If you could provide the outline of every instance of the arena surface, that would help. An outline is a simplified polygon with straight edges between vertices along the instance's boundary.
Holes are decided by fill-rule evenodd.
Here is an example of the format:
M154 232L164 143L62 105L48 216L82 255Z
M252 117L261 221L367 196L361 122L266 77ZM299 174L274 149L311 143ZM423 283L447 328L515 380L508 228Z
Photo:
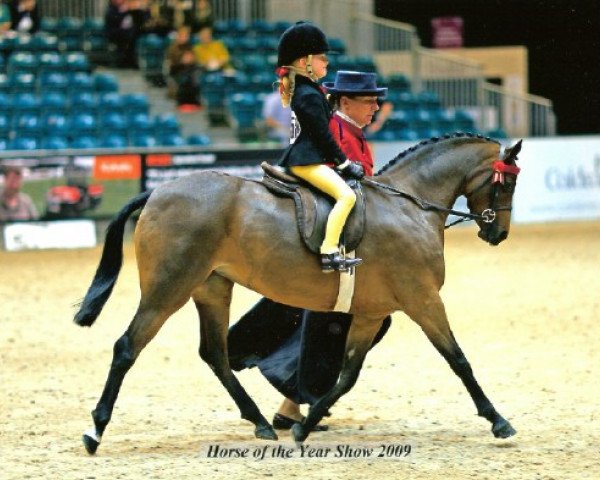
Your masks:
M600 294L600 222L544 225L514 226L508 241L493 249L477 239L474 227L452 229L446 234L447 280L442 291L453 330L485 392L519 433L507 441L493 438L487 421L478 417L465 389L419 329L402 314L396 314L390 332L369 355L357 386L334 407L330 431L312 435L306 444L333 449L321 458L300 458L297 451L288 458L273 458L272 446L293 447L288 433L281 434L279 442L255 441L251 423L240 420L237 408L207 366L198 358L198 321L190 303L170 319L127 376L110 423L96 457L87 455L79 437L92 424L90 413L98 399L106 377L114 343L128 325L138 300L137 274L131 244L127 244L124 269L107 307L91 330L71 323L75 302L84 294L97 265L101 249L12 253L0 252L0 289L2 301L0 339L1 371L0 451L2 479L193 479L314 478L391 479L600 479L600 415L598 369L600 362ZM281 398L256 371L245 371L238 377L269 419ZM248 448L250 454L268 444L265 459L237 458L226 460L206 458L209 447ZM258 298L254 293L239 289L235 293L232 318L237 318ZM375 451L361 458L336 458L333 452L348 448L374 447ZM412 445L409 457L395 458L393 451L396 446ZM393 457L379 458L382 444Z

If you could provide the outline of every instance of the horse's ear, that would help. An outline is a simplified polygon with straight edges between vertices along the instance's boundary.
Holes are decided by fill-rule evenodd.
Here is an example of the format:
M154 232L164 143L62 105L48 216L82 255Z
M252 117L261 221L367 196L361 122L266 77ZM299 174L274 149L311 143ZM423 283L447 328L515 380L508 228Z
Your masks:
M506 149L505 154L504 162L505 164L509 164L516 160L517 155L518 155L521 150L522 144L522 139L521 139L512 147Z

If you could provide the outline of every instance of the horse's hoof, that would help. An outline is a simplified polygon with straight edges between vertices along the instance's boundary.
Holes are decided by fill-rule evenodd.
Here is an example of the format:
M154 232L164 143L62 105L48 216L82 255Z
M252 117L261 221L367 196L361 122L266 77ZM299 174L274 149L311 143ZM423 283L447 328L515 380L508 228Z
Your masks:
M307 438L308 434L305 430L302 424L298 423L295 423L291 428L291 432L297 447L299 447L304 441Z
M278 440L278 436L274 430L270 425L265 425L261 426L257 426L255 429L255 437L260 439L269 440Z
M94 438L85 432L82 437L82 440L86 450L88 454L93 455L95 454L99 445L99 442Z
M508 421L504 420L495 424L494 424L492 428L492 432L496 438L509 438L517 433L515 429L511 425Z

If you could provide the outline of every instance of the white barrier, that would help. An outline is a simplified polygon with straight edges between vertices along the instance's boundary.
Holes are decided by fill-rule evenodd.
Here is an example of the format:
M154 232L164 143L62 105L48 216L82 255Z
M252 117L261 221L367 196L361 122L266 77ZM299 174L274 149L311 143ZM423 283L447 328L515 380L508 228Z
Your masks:
M96 229L93 220L66 220L64 221L40 222L14 223L4 225L4 238L5 250L14 251L31 249L70 248L84 248L96 246Z
M586 220L600 219L600 136L577 136L573 137L530 138L524 139L518 163L521 168L513 204L513 221L519 223ZM379 142L374 144L376 169L380 168L400 152L415 143L409 142L393 142L387 143ZM502 140L503 146L512 145L517 140Z

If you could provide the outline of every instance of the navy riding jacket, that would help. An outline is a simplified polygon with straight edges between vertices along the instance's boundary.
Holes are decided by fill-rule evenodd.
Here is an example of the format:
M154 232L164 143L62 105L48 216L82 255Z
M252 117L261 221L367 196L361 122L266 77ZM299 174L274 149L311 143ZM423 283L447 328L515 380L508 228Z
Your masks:
M285 151L280 164L285 167L321 164L333 164L338 165L344 162L347 157L342 151L330 132L329 123L332 114L331 109L319 85L305 76L297 75L295 79L295 88L291 103L291 108L297 119L300 128L300 132L296 139Z

